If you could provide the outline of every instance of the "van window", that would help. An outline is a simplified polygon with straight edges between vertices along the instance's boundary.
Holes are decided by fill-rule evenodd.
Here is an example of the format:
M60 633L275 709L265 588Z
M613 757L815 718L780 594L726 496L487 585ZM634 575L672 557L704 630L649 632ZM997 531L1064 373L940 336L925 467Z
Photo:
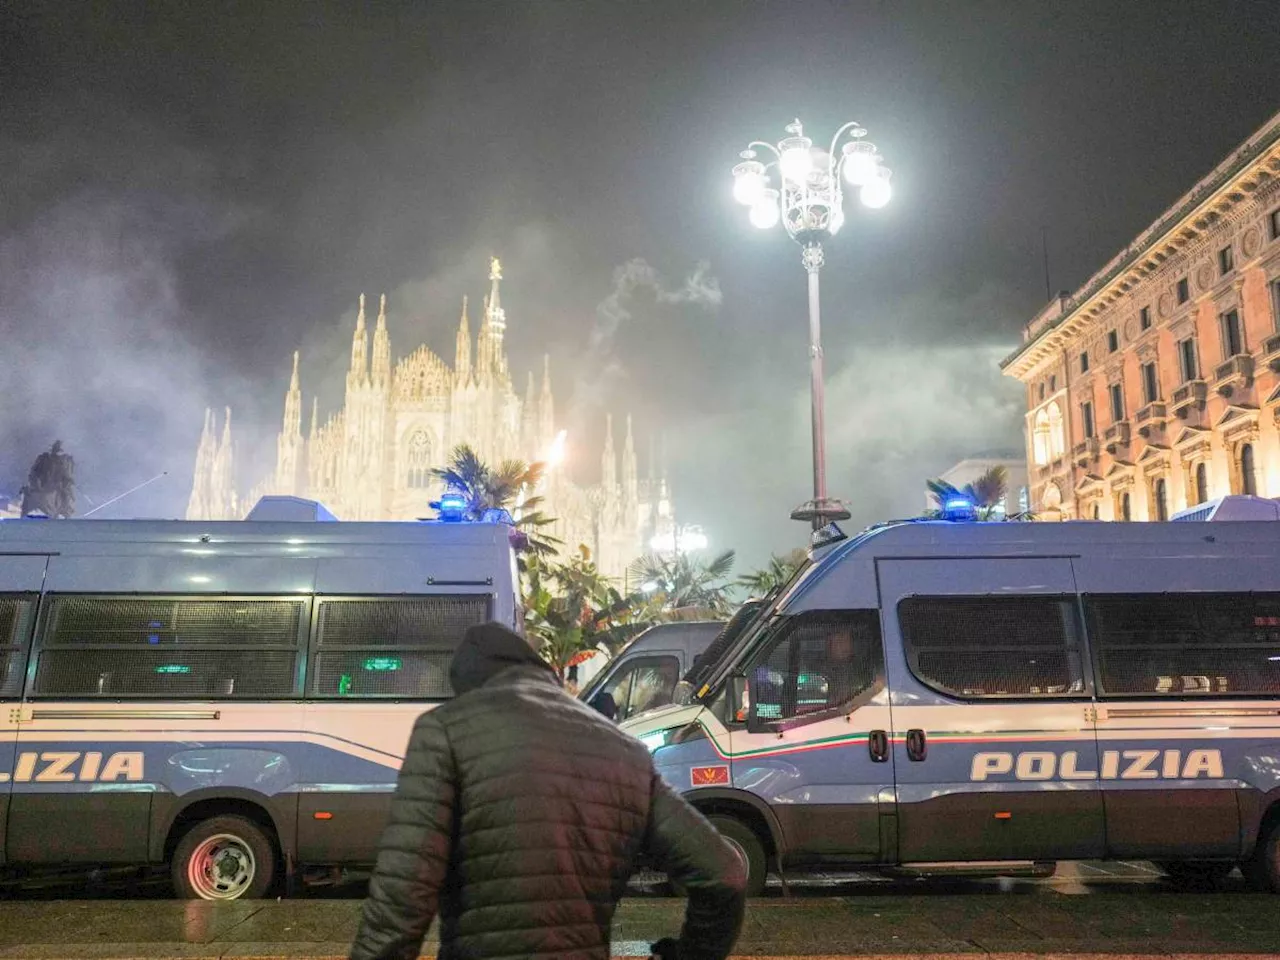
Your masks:
M30 616L34 605L27 596L0 596L0 699L15 699L20 697L24 678L23 647L29 628Z
M1111 695L1186 696L1210 694L1280 694L1280 594L1207 594L1093 595L1085 597L1086 620L1098 662L1100 692Z
M750 693L756 716L764 720L787 720L811 716L816 718L852 704L858 698L879 689L883 682L884 666L877 611L809 612L780 621L778 636L750 675Z
M675 656L661 655L636 658L607 681L593 699L606 695L611 697L616 707L615 719L620 722L641 713L670 703L680 672L679 660Z
M488 600L484 595L399 598L320 600L316 663L311 673L310 694L319 697L362 698L445 699L454 695L448 678L453 655L467 627L485 622L489 614Z
M915 597L902 600L897 609L908 665L920 681L942 692L962 698L1024 698L1082 696L1085 688L1073 600L1059 597Z
M307 601L230 598L124 598L85 596L54 596L49 603L37 663L33 693L45 697L145 697L167 699L273 698L293 696L297 661Z

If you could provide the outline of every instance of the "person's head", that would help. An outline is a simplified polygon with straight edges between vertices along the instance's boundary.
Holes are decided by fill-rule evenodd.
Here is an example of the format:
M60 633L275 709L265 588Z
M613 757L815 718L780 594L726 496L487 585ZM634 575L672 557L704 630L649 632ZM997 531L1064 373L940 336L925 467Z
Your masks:
M854 651L854 643L851 631L846 628L840 628L827 635L827 660L833 662L848 662L853 659Z
M455 695L461 695L480 687L494 676L510 667L524 665L550 670L525 639L497 621L469 627L453 656L450 671L450 682Z

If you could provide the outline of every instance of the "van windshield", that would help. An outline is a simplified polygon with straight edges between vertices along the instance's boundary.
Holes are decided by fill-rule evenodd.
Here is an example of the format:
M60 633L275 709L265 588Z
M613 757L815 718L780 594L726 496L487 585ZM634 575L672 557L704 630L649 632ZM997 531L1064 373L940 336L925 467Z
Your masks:
M812 557L806 557L793 574L789 580L770 591L763 599L746 601L732 617L721 633L702 656L692 666L684 678L694 688L695 694L705 685L719 678L723 672L724 666L738 656L761 625L766 623L778 603L813 565Z

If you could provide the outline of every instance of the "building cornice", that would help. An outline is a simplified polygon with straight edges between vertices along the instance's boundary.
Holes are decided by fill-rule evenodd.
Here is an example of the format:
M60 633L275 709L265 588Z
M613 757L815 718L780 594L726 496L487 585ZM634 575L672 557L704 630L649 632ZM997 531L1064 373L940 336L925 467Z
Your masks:
M1256 194L1270 195L1280 177L1280 112L1263 126L1096 273L1077 292L1061 304L1061 313L999 364L1005 375L1023 379L1087 328L1095 318L1171 260L1184 252Z

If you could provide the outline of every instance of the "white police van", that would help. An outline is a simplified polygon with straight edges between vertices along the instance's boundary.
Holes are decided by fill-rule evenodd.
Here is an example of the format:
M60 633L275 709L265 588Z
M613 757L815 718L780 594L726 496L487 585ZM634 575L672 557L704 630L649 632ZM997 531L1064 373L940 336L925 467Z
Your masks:
M794 580L674 705L622 725L650 746L659 771L718 826L747 859L752 892L762 890L767 864L781 870L822 865L873 866L911 873L1045 871L1062 859L1140 858L1159 862L1176 875L1225 873L1238 863L1257 885L1280 890L1280 524L1273 522L1064 523L952 522L892 522L840 541L817 548ZM1273 501L1235 502L1217 513L1275 515Z
M43 865L169 863L179 893L212 900L260 896L296 866L372 863L411 726L418 715L452 695L447 675L453 651L467 626L494 619L522 631L511 526L502 522L337 523L316 503L267 497L245 522L0 520L0 869L21 870Z

